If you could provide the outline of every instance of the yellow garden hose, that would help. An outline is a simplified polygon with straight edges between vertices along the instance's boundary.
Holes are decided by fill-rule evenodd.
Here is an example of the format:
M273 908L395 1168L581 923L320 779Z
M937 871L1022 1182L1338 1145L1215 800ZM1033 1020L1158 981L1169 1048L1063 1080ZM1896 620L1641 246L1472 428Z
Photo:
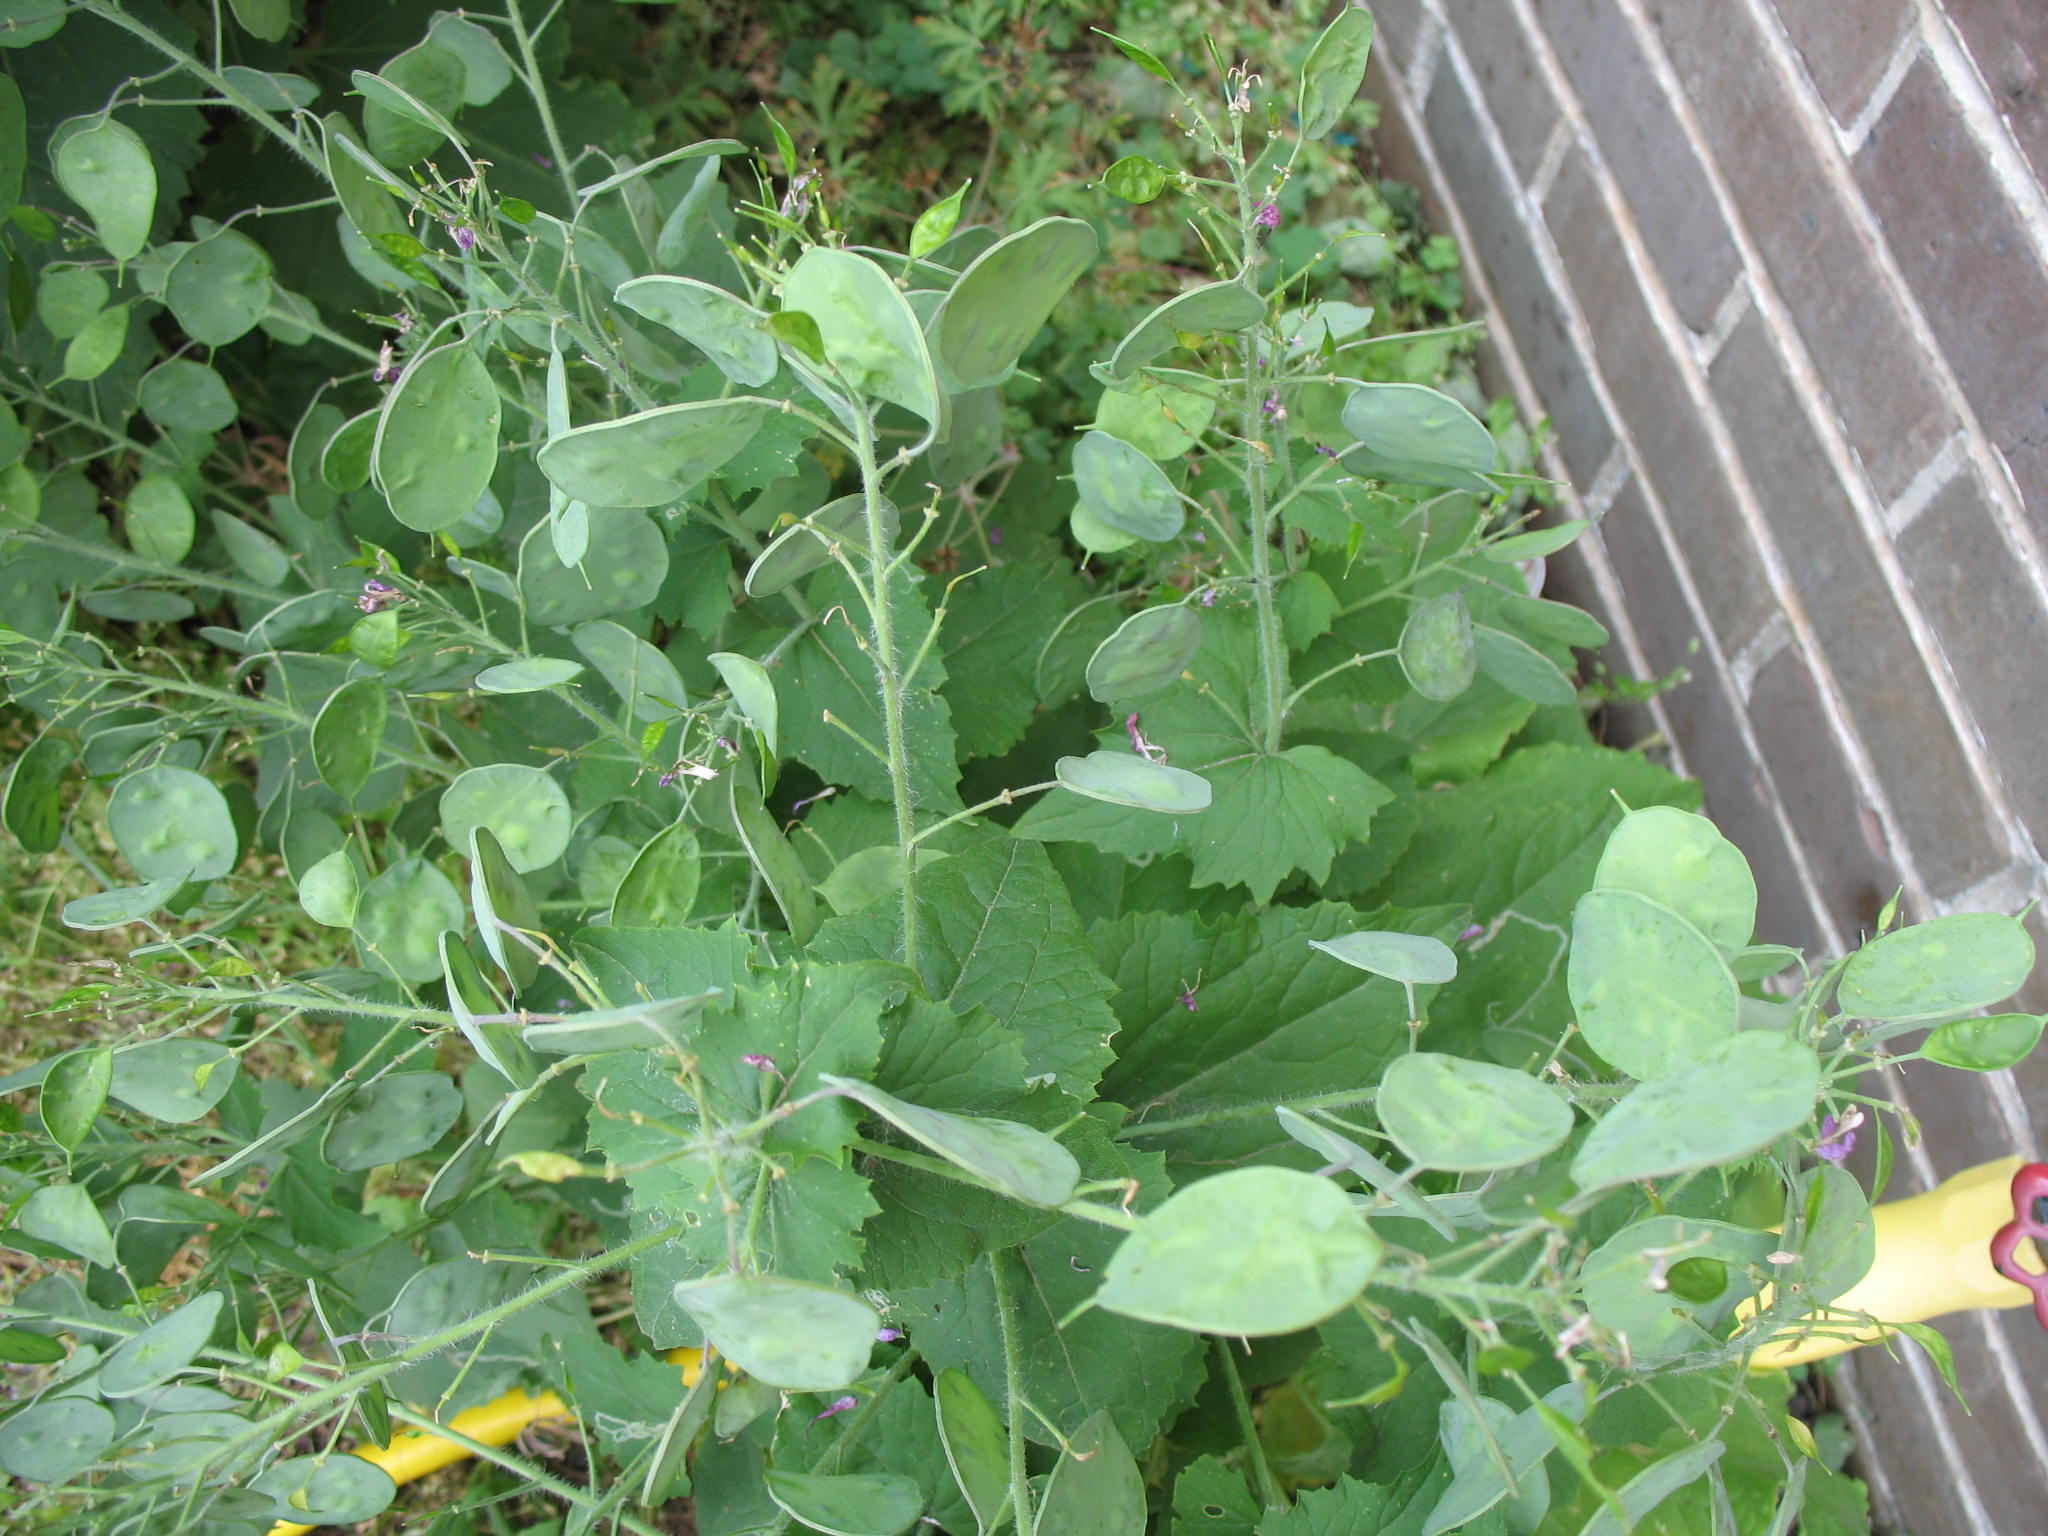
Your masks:
M1968 1169L1923 1194L1873 1208L1877 1254L1870 1272L1827 1310L1830 1318L1865 1312L1887 1323L1917 1323L1960 1310L2016 1308L2033 1302L2032 1292L1996 1271L1988 1249L1992 1234L2013 1217L2011 1182L2023 1159L2014 1156ZM1768 1345L1752 1358L1752 1370L1782 1369L1802 1365L1882 1339L1893 1330L1881 1325L1856 1328L1828 1321L1826 1334L1803 1332L1824 1320L1819 1314L1785 1330L1786 1343ZM1745 1317L1770 1301L1767 1290L1757 1303L1740 1309Z
M531 1426L542 1421L571 1417L571 1409L551 1390L535 1395L516 1388L491 1402L462 1411L447 1423L449 1429L474 1441L494 1447L509 1444ZM350 1453L381 1468L400 1486L468 1458L473 1453L465 1446L432 1431L415 1429L394 1435L388 1447L364 1446ZM695 1386L702 1369L702 1350L687 1347L669 1351L668 1360L681 1366L685 1387ZM313 1526L282 1521L273 1526L268 1536L304 1536Z

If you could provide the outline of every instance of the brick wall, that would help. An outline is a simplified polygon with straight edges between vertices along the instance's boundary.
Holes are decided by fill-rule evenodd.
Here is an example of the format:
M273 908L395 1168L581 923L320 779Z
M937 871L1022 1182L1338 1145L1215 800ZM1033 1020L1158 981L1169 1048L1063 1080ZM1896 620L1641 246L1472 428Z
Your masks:
M1380 151L1391 173L1423 184L1439 226L1461 239L1489 331L1489 381L1553 424L1547 470L1569 484L1570 511L1604 517L1597 540L1555 578L1611 624L1615 671L1651 678L1684 667L1688 682L1616 720L1704 781L1708 809L1752 858L1763 890L1762 936L1840 953L1901 885L1915 914L2019 906L2048 887L2048 192L2048 2L2029 0L1369 0L1381 28L1375 93L1387 109ZM2048 1342L2026 1312L1961 1317L1947 1327L1974 1416L1961 1413L1916 1350L1896 1361L1866 1350L1840 1376L1882 1522L1917 1536L2048 1531ZM1985 1079L1910 1067L1889 1083L1927 1132L1901 1159L1895 1194L2012 1150L2039 1157L2036 1126L2048 1122L2048 1060ZM2048 966L2024 1006L2048 1009Z

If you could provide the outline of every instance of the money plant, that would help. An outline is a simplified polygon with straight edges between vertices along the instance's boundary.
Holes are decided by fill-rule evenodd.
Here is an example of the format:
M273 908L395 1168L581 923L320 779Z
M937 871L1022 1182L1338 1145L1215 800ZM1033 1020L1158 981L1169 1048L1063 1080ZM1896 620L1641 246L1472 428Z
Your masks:
M1861 1076L1885 1058L1991 1071L2025 1054L2042 1021L1997 1013L2034 959L2020 923L1992 913L1893 925L1844 958L1758 942L1753 878L1682 780L1592 738L1574 671L1601 626L1542 593L1544 561L1586 530L1534 521L1528 476L1460 399L1408 378L1325 252L1292 264L1268 249L1296 152L1331 131L1361 86L1372 22L1343 9L1283 86L1273 60L1165 59L1115 41L1172 98L1176 153L1097 166L1103 195L1188 225L1205 257L1104 347L1054 462L1018 454L1013 401L1103 259L1095 221L1054 215L1006 232L962 223L957 188L888 249L860 245L787 134L629 154L551 65L550 12L439 12L340 79L277 0L203 8L46 0L1 6L0 203L11 208L0 440L0 675L24 745L6 775L4 825L25 855L72 861L99 885L61 913L118 958L57 1002L69 1047L4 1081L5 1244L23 1258L0 1309L15 1395L0 1424L16 1529L239 1534L372 1519L408 1495L357 1449L434 1426L480 1469L434 1529L507 1528L496 1499L538 1500L560 1532L1487 1533L1865 1531L1862 1494L1749 1358L1783 1330L1855 1324L1824 1312L1872 1262L1868 1196L1840 1163L1861 1115L1885 1177L1892 1137ZM445 1425L513 1392L552 1393L548 1439L505 1445ZM239 169L188 195L201 147Z

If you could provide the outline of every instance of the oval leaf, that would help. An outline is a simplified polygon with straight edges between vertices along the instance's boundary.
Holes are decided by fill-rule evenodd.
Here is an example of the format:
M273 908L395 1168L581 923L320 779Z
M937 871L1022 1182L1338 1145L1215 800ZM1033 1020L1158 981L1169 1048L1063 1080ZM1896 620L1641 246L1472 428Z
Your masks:
M1469 687L1477 667L1477 654L1470 614L1461 594L1453 592L1429 599L1414 609L1404 625L1399 644L1398 659L1411 685L1425 698L1444 702L1458 697Z
M896 1473L820 1475L769 1469L764 1475L765 1489L777 1505L808 1528L832 1536L897 1536L910 1527L925 1510L924 1496L914 1480Z
M1932 1030L1922 1048L1927 1059L1956 1069L1985 1072L2006 1069L2028 1057L2042 1036L2045 1019L2040 1016L2012 1013L1960 1020Z
M785 311L807 314L816 323L827 362L846 386L867 397L903 406L936 428L942 421L941 394L922 329L902 293L874 261L851 252L815 246L798 259L783 282L782 304Z
M1703 816L1664 805L1628 812L1611 832L1594 875L1593 887L1633 891L1683 916L1725 952L1734 953L1747 945L1756 925L1757 889L1745 856ZM1776 970L1791 962L1780 959Z
M1428 1052L1416 1052L1397 1057L1383 1076L1376 1105L1381 1125L1405 1154L1420 1166L1453 1171L1485 1171L1510 1168L1533 1162L1562 1144L1575 1122L1570 1103L1558 1089L1520 1071L1490 1063Z
M102 1364L97 1386L103 1395L114 1398L131 1397L168 1380L189 1367L208 1342L222 1310L225 1296L219 1291L209 1291L163 1317L117 1347Z
M153 1041L117 1052L112 1063L111 1096L154 1120L171 1125L199 1121L224 1097L237 1075L239 1060L228 1047L207 1039L177 1038Z
M1853 1016L1893 1020L1941 1017L1989 1006L2009 997L2025 983L2033 968L2035 946L2019 920L1993 913L1966 913L1941 917L1891 933L1863 946L1845 966L1836 997L1843 1011Z
M1011 1121L951 1114L914 1105L860 1081L820 1074L820 1081L856 1100L949 1161L1028 1204L1055 1209L1073 1198L1080 1176L1079 1166L1065 1147L1044 1132Z
M1104 1310L1188 1330L1240 1336L1273 1336L1309 1327L1337 1313L1361 1292L1378 1265L1383 1247L1346 1195L1328 1180L1278 1167L1251 1167L1190 1183L1141 1220L1137 1229L1117 1248L1095 1300Z
M1199 652L1204 632L1199 610L1185 603L1145 609L1129 618L1097 648L1088 661L1085 677L1090 696L1103 703L1139 698L1174 684Z
M1414 985L1447 983L1457 976L1457 956L1447 945L1431 937L1391 931L1363 931L1327 940L1310 940L1312 947L1356 968L1406 984Z
M834 544L843 548L849 557L856 558L869 547L866 496L856 493L833 501L778 534L752 563L745 576L745 590L752 596L766 596L783 590L810 573L832 562ZM893 546L899 527L899 511L886 497L879 504L887 544Z
M498 694L514 694L540 691L569 683L582 674L584 667L575 661L554 657L534 657L498 664L478 672L473 684L479 692Z
M727 1274L676 1284L675 1303L691 1315L717 1350L752 1376L786 1391L832 1391L849 1385L866 1369L880 1320L872 1307L857 1297L830 1287L773 1276Z
M1445 393L1416 383L1359 384L1346 398L1341 424L1361 445L1342 456L1347 467L1374 478L1449 487L1489 495L1496 488L1486 477L1496 466L1497 448L1489 431L1463 405Z
M57 179L61 189L89 215L103 247L119 261L137 257L147 242L156 207L158 187L156 173L148 151L138 134L119 122L110 119L64 137L53 160Z
M931 321L930 330L935 357L951 388L963 390L997 384L1007 377L1028 345L1038 335L1058 302L1095 260L1099 241L1093 227L1077 219L1055 217L1042 219L988 247L962 272Z
M387 691L382 679L365 677L346 682L328 698L315 720L311 734L314 763L323 781L341 798L352 803L370 777L383 740L389 709Z
M106 811L107 826L130 865L148 881L179 875L186 879L212 880L230 872L239 858L239 836L226 798L210 780L188 769L161 765L127 775L115 786Z
M1635 1088L1595 1125L1572 1162L1572 1178L1587 1190L1698 1170L1750 1156L1809 1121L1820 1085L1819 1062L1810 1048L1785 1035L1749 1031L1725 1041L1690 1068Z
M1314 43L1302 67L1298 111L1301 135L1312 141L1326 136L1357 97L1364 78L1374 33L1373 19L1368 11L1354 6L1342 10Z
M68 1151L75 1151L90 1132L106 1102L112 1078L113 1053L102 1047L91 1047L67 1053L51 1065L39 1088L38 1108L44 1127L53 1141Z
M445 790L439 803L443 836L457 849L468 850L471 830L487 826L496 837L514 869L525 874L555 862L567 848L571 824L569 801L558 783L543 770L499 762L464 771Z
M1190 290L1158 306L1122 339L1106 368L1111 379L1124 380L1162 353L1179 344L1180 335L1243 331L1259 323L1267 313L1264 299L1236 282L1217 282Z
M1097 750L1084 758L1061 757L1055 765L1055 777L1062 786L1091 799L1173 815L1193 814L1208 809L1212 798L1211 786L1201 776L1124 753Z
M465 517L488 488L497 460L501 404L485 363L468 341L456 341L430 351L407 366L379 416L370 461L393 516L407 527L431 534L453 526Z
M1721 954L1700 930L1670 909L1628 890L1593 890L1575 907L1567 976L1568 993L1587 1042L1615 1067L1641 1080L1656 1078L1702 1059L1737 1032L1740 1006L1737 986Z
M459 1119L464 1105L461 1092L450 1079L435 1071L393 1073L367 1085L350 1098L328 1127L321 1144L321 1156L334 1169L345 1174L384 1166L431 1149Z
M617 420L580 427L553 437L538 450L537 463L548 479L564 495L594 508L633 508L662 506L679 500L750 443L768 412L781 410L782 402L746 396L661 407Z
M1084 432L1073 452L1073 476L1082 504L1102 522L1121 533L1150 542L1162 542L1179 536L1186 518L1184 503L1161 467L1139 449L1103 431Z
M668 275L640 277L617 288L617 302L669 329L700 350L729 379L745 388L761 388L773 380L781 363L775 341L766 328L766 316L731 293L695 279Z

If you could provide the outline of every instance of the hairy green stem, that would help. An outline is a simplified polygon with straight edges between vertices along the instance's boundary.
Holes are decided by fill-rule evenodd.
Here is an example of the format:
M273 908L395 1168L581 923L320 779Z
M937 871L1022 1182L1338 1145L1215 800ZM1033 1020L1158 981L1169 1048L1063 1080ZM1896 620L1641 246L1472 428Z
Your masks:
M904 691L908 680L899 672L890 589L893 554L883 510L883 499L872 418L864 408L857 412L858 430L856 446L865 504L873 652L885 732L884 756L890 779L901 868L901 898L905 962L916 967L919 935L916 865L916 831L912 799L911 772L904 722Z
M1234 1412L1250 1458L1263 1506L1271 1514L1286 1510L1286 1500L1263 1449L1242 1379L1230 1351L1230 1341L1220 1337L1213 1340L1216 1357L1229 1392Z
M994 1285L1004 1356L1011 1513L1017 1536L1028 1536L1034 1526L1027 1466L1023 1408L1022 1355L1014 1293L1008 1271L1011 1260L1007 1249L990 1254L990 1267Z
M1243 339L1244 371L1241 405L1245 443L1244 480L1248 505L1249 541L1258 629L1263 717L1258 723L1262 750L1268 755L1278 754L1287 704L1287 654L1276 602L1272 552L1275 515L1268 505L1266 475L1271 450L1255 434L1260 420L1265 369L1260 349L1260 328L1256 328ZM1243 157L1241 123L1233 117L1232 167L1237 185L1242 246L1242 282L1255 284L1260 248L1249 166Z
M533 38L525 24L518 0L506 0L506 14L521 60L524 81L532 98L557 172L567 192L569 208L573 216L577 205L577 188L572 166L552 110L547 84L543 79L533 45Z

